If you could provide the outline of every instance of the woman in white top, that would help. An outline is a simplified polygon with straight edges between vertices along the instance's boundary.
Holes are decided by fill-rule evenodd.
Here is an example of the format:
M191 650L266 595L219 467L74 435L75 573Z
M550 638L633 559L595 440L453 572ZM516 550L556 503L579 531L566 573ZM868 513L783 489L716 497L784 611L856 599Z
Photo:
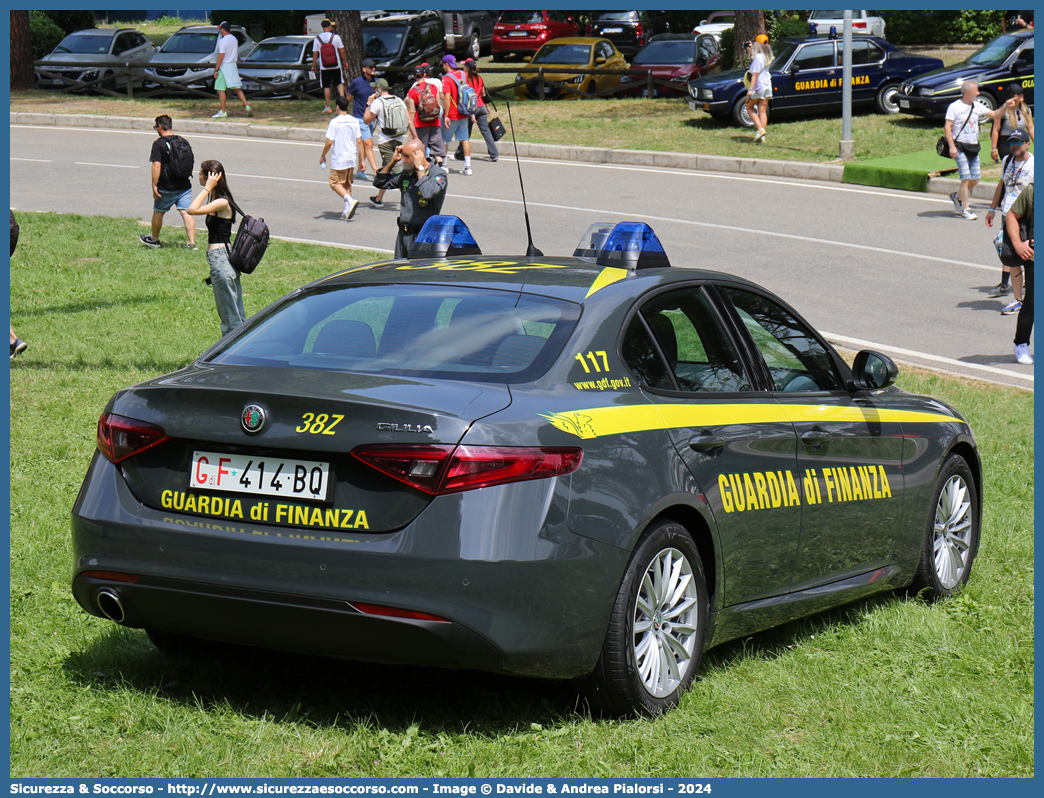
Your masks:
M771 77L768 67L774 57L766 35L760 33L754 42L748 44L748 51L752 56L750 71L751 76L746 105L747 112L754 124L756 131L754 143L759 144L765 141L768 112L768 105L772 95Z
M991 157L997 163L1009 155L1008 138L1014 130L1024 130L1028 134L1030 141L1034 141L1034 130L1032 112L1025 100L1022 85L1014 82L1010 87L1011 96L1004 104L1004 114L999 125L995 122L991 134Z

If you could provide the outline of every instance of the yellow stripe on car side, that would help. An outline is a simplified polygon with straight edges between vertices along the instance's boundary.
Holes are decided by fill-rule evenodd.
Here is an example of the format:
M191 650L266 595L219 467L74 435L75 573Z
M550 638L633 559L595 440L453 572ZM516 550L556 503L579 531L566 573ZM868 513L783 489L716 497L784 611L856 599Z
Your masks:
M920 411L896 411L888 409L852 406L838 407L827 405L802 405L767 403L677 405L676 404L609 406L554 413L539 414L558 429L584 439L663 429L741 424L838 422L921 423L964 422L950 415Z

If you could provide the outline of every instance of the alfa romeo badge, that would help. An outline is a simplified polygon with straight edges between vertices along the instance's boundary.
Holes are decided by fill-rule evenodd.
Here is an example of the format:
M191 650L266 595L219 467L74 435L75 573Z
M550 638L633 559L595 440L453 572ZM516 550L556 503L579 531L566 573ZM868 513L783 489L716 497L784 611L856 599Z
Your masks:
M244 430L249 433L255 433L261 430L265 423L266 419L266 414L263 408L255 404L251 404L244 407L241 416L241 422Z

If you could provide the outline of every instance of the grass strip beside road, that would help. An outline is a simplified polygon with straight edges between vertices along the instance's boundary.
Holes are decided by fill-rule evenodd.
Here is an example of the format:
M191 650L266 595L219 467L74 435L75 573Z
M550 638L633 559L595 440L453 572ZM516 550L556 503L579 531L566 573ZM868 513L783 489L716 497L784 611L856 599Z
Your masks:
M890 593L721 646L706 655L700 676L678 709L658 721L596 722L574 711L567 685L460 672L369 665L270 652L225 651L194 661L170 662L142 634L84 614L70 595L69 512L95 448L96 421L113 391L186 365L220 334L203 253L171 247L147 251L136 238L148 229L140 220L21 213L21 244L11 263L11 320L30 348L11 365L10 770L12 777L618 777L1033 776L1033 394L926 373L906 372L899 385L951 402L970 420L981 448L986 482L982 547L968 588L960 597L932 606ZM384 259L377 254L274 241L256 273L243 279L249 313L300 285L349 265ZM185 241L177 224L165 231L170 243ZM928 517L928 507L906 509Z

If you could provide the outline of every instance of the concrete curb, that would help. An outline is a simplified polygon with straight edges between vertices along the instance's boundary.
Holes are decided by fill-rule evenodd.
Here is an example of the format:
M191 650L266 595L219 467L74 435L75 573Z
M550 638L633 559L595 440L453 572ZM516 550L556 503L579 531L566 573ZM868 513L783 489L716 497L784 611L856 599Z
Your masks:
M543 144L518 142L518 155L522 157L605 164L660 167L838 182L842 181L844 165L840 163L815 163L707 155L695 153L677 153ZM256 125L247 121L209 120L179 120L175 124L178 132L234 135L272 139L323 142L323 129ZM149 119L129 117L25 112L10 112L10 125L46 125L119 129L142 129L148 127ZM960 180L948 178L929 178L927 193L947 195L959 188ZM982 182L973 189L972 196L977 199L991 200L997 183ZM484 141L476 140L471 143L473 153L487 154ZM514 147L502 139L501 154L514 155Z

